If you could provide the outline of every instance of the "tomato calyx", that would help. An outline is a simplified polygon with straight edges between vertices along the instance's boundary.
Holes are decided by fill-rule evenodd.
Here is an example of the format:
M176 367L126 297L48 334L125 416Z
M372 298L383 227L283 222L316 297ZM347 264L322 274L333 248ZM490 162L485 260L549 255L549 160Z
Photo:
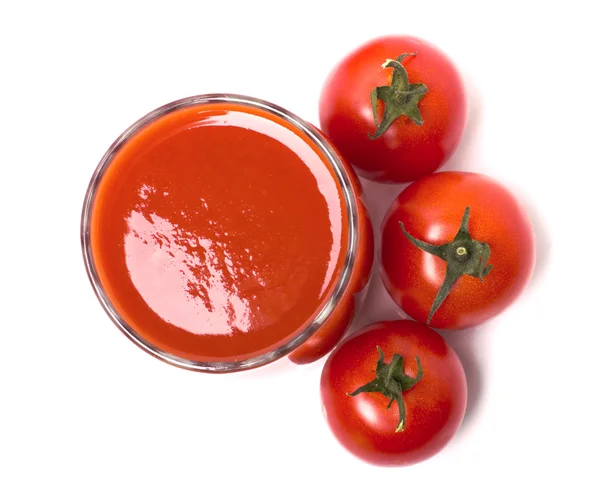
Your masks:
M406 231L403 223L399 222L401 229L410 242L423 251L438 257L447 262L446 274L443 282L435 297L426 323L429 324L434 314L445 300L456 282L462 275L468 275L482 280L492 271L492 265L487 263L490 256L490 248L487 243L475 240L471 237L468 227L468 222L471 208L466 206L458 232L451 242L441 245L434 245L415 238Z
M403 357L397 353L393 355L392 360L388 365L384 361L384 354L380 347L376 346L379 356L376 367L376 378L347 395L352 397L364 392L370 392L381 393L390 400L387 406L388 410L395 401L397 403L399 411L399 422L394 432L400 432L404 430L406 419L406 409L402 393L409 390L421 380L423 376L423 369L418 356L414 357L417 363L418 370L416 378L411 377L404 372L404 367Z
M386 60L382 66L384 68L393 68L392 80L390 86L379 86L373 89L370 94L376 131L373 135L368 134L369 138L373 140L379 138L392 124L396 120L403 115L409 118L418 126L424 123L418 106L419 102L429 89L422 83L409 83L407 72L401 62L408 56L417 56L416 52L402 54L394 60L390 59ZM384 113L381 123L377 123L377 100L382 100L385 106Z

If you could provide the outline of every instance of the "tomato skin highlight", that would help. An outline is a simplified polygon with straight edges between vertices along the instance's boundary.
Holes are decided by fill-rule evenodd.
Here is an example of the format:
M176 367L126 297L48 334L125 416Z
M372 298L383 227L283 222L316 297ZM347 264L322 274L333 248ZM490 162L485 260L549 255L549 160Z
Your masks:
M417 248L403 234L399 222L404 224L408 232L416 238L434 244L450 242L457 233L465 206L472 208L468 227L474 239L488 243L491 251L489 263L494 267L482 281L472 276L461 276L430 322L430 327L448 329L463 329L478 325L499 314L517 299L531 278L535 262L535 243L533 227L523 207L510 191L488 176L465 172L442 172L425 177L409 185L392 203L383 220L381 230L380 272L386 289L398 306L418 322L426 322L431 306L446 274L446 263L441 259Z
M440 168L452 155L460 142L467 120L467 100L462 80L452 61L436 47L423 40L408 36L387 36L370 41L359 47L340 61L327 77L320 96L319 109L320 126L362 177L381 182L407 182L431 173ZM393 59L404 53L416 53L416 56L409 56L403 62L411 83L424 83L428 90L418 104L424 123L419 126L405 116L399 117L380 138L374 140L368 139L376 130L373 114L370 93L376 87L390 85L393 70L380 67L388 59ZM384 105L379 101L378 108L379 122L383 114Z
M462 364L454 351L438 333L424 325L408 320L400 320L376 323L361 329L340 345L331 353L323 369L320 386L324 414L333 434L344 447L360 459L374 465L400 466L413 464L424 460L439 452L455 434L463 420L467 401L467 384ZM423 369L423 378L412 388L402 394L406 408L406 423L403 431L395 433L399 417L399 413L396 407L387 408L389 399L378 393L363 393L352 397L347 394L373 379L378 356L377 345L384 351L386 363L390 361L395 352L404 357L404 369L413 379L417 374L417 365L415 357L419 356Z

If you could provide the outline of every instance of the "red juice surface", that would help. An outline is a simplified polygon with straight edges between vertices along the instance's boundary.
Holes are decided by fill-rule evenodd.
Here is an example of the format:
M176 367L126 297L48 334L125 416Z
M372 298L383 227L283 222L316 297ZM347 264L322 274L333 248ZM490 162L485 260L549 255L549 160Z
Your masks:
M323 155L299 129L270 113L247 106L223 103L193 106L174 111L151 122L131 137L113 157L97 188L91 212L90 238L93 260L102 286L117 312L143 338L165 352L194 361L237 361L267 352L296 336L321 309L338 281L348 245L346 210L338 182Z

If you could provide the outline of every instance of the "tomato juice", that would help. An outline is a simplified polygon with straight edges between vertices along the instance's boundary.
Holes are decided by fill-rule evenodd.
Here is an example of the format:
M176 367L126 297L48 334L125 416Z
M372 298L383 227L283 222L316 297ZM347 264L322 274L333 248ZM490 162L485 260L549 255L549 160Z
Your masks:
M314 333L333 323L342 336L354 310L354 294L363 289L371 269L372 237L368 217L360 198L360 184L319 131L276 106L250 98L215 95L185 99L157 110L134 124L111 148L98 167L87 194L82 223L84 255L90 278L104 307L121 329L144 349L169 362L192 369L228 371L261 365L293 350Z

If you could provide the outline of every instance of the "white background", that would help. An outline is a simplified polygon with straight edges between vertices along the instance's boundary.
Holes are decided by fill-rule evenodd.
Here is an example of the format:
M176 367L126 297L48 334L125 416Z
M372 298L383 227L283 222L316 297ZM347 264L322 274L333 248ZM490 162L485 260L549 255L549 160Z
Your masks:
M485 501L490 500L599 500L597 480L600 417L598 413L600 329L598 323L600 229L598 195L600 108L597 17L592 11L593 2L402 2L398 1L332 2L134 2L5 2L0 9L0 216L0 314L0 501L337 500ZM469 405L464 425L449 446L435 458L413 467L389 470L367 466L345 452L329 432L320 410L319 379L323 361L299 368L283 360L264 369L233 375L205 375L174 368L143 353L117 331L97 303L84 271L79 244L80 209L87 183L100 157L119 133L141 116L166 102L204 92L238 92L274 101L316 124L319 89L332 65L354 47L376 35L407 32L442 46L460 68L469 89L470 116L463 142L445 169L477 170L499 178L522 198L536 227L538 249L536 275L518 303L496 319L470 332L445 335L461 356L469 379ZM398 317L377 276L358 324ZM376 227L400 186L366 185L367 197Z

